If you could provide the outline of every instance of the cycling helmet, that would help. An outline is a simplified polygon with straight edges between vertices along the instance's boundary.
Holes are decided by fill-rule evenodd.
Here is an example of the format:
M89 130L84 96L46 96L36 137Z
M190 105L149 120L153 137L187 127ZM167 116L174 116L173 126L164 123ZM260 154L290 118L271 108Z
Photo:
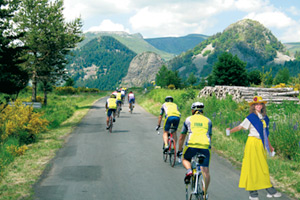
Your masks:
M165 98L165 102L173 102L173 97L172 96L168 96Z
M111 98L116 98L115 94L111 94L110 97Z
M204 108L204 104L201 102L194 102L191 107L192 110L202 110Z

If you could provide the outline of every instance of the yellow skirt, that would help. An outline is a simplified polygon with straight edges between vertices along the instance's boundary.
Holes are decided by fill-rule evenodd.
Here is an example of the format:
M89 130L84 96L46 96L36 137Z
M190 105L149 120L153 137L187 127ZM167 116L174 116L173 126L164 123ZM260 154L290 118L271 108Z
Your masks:
M240 189L241 188L245 188L245 190L250 191L264 189L272 187L270 180L269 170L267 162L267 153L263 146L262 141L259 139L255 137L248 137L245 148L244 152L244 156L242 166L239 184Z

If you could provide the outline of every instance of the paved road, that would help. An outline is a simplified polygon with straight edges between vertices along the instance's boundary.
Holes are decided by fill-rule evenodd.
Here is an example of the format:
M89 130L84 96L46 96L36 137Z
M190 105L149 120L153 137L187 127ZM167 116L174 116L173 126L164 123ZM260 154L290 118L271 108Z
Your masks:
M125 104L120 116L114 125L112 134L105 130L105 110L104 106L105 98L97 101L94 105L83 119L77 128L70 136L67 143L58 153L42 176L40 180L34 187L35 194L34 199L49 200L152 200L181 200L185 199L185 186L183 181L185 170L179 163L172 169L168 163L164 163L162 159L162 136L157 134L154 130L158 119L137 105L133 114L129 113L127 108L129 104ZM213 154L211 160L211 184L209 190L210 200L248 200L248 193L242 189L238 188L239 171L223 158ZM260 199L266 199L266 191L260 191ZM279 199L287 199L285 196Z

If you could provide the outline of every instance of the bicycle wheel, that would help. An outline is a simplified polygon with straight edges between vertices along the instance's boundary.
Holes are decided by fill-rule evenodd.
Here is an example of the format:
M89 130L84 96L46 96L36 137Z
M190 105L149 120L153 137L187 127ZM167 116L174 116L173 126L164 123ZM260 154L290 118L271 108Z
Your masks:
M163 157L164 162L166 162L168 157L168 151L166 152L163 151ZM163 149L164 151L164 142L163 144Z
M109 121L109 132L112 133L113 121L112 116L110 116Z
M200 196L201 194L201 198L198 198L202 200L206 200L205 197L206 197L205 190L204 177L202 173L201 172L199 176L198 187L198 192Z
M116 112L118 118L120 115L120 106L118 106L117 109L117 114Z
M130 112L132 115L133 107L132 102L130 108Z
M176 147L175 140L173 139L170 140L169 151L169 158L170 164L173 168L174 167L176 160Z
M190 195L190 199L188 200L204 200L204 197L202 187L203 183L202 181L203 179L201 178L202 174L200 175L198 175L198 183L196 186L196 176L193 176L192 178L191 189L192 191ZM195 192L195 188L197 188L196 194Z

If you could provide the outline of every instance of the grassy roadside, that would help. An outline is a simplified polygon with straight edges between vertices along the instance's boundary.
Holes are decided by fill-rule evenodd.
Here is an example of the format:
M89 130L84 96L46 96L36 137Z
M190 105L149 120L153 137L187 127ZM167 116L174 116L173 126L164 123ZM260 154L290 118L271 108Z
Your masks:
M86 114L93 103L100 98L105 95L104 93L100 95L86 95L82 96L78 95L73 99L74 109L73 115L58 126L55 127L44 133L40 134L38 142L28 145L29 149L22 156L16 157L14 161L5 168L0 186L0 200L32 199L32 185L37 181L49 162L56 154L57 150L63 146L68 136L76 126ZM61 113L57 112L58 113L50 113L58 117Z
M272 158L268 157L268 161L270 172L272 184L281 191L287 194L292 198L299 199L300 197L300 184L299 163L296 161L290 161L285 159L281 157L276 156ZM233 134L228 138L222 130L216 126L214 126L213 131L213 136L212 141L213 147L213 151L226 158L232 162L236 168L240 170L242 161L245 143L244 139L237 136L244 134L239 132ZM138 96L138 103L143 107L149 112L157 116L159 115L160 108L163 102L166 95L165 91L158 91L153 94ZM181 119L184 119L191 114L189 108L192 102L197 100L188 100L188 99L183 102L187 106L182 106L182 115ZM171 95L176 99L184 97L184 91L177 90L179 91L168 91L167 95ZM179 128L180 130L184 120L181 120ZM214 125L214 121L211 117L213 123ZM181 102L174 102L177 103Z

